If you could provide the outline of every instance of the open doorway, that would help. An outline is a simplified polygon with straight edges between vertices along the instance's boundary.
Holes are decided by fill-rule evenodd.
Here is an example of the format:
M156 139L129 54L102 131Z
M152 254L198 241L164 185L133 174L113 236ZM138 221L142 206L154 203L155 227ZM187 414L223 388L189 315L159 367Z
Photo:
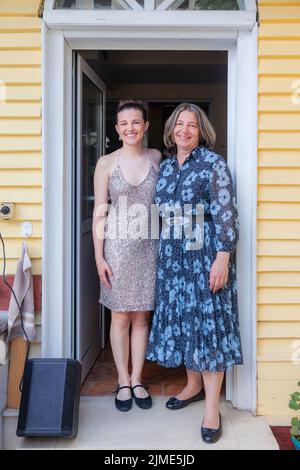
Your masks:
M215 150L226 158L227 154L227 86L228 64L228 51L133 51L79 51L81 56L106 86L106 105L105 118L106 122L107 152L113 151L115 145L119 145L117 134L114 129L115 111L119 100L126 99L138 99L143 101L148 109L149 114L150 126L148 133L148 146L162 148L162 136L164 122L178 104L186 101L193 102L201 106L206 113L216 129L217 139Z
M180 102L192 102L198 105L205 111L216 130L217 138L215 150L227 159L227 86L228 62L227 51L84 51L73 55L77 65L77 100L76 118L77 124L76 183L77 204L75 221L76 227L75 254L76 260L76 291L74 331L74 349L76 357L83 363L83 383L82 394L96 394L110 393L117 380L109 344L109 324L110 312L98 304L99 292L99 283L96 269L92 268L94 255L92 243L91 222L93 203L93 174L99 156L104 153L109 153L121 146L115 128L115 112L120 99L138 99L144 102L148 110L150 127L147 133L145 145L163 150L163 130L165 121ZM175 394L185 381L184 368L173 371L146 362L144 378L151 386L153 393Z

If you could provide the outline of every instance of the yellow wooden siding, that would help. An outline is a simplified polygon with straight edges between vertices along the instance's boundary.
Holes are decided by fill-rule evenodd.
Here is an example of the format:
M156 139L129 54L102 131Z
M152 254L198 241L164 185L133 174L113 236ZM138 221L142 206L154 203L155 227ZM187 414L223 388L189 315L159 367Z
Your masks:
M260 184L258 187L258 208L260 202L265 201L288 202L294 203L300 201L300 186L293 185L289 186L272 185ZM292 174L292 167L291 172Z
M0 16L12 16L23 17L21 16L37 17L38 15L40 6L42 2L41 0L1 0L0 7Z
M257 315L258 321L280 321L284 318L285 321L299 321L299 304L289 304L288 309L286 309L284 304L278 303L275 304L262 304L258 305L257 310ZM277 274L281 275L280 273L276 273ZM288 273L289 275L292 273Z
M300 256L300 240L272 240L266 239L268 240L259 240L257 248L259 256L280 256L289 257Z
M268 167L277 167L281 168L283 164L284 165L290 167L290 168L295 167L300 167L299 151L291 149L283 149L285 150L277 149L260 149L259 153L259 157L258 166L267 168ZM260 118L263 117L263 113L260 113ZM294 114L291 120L291 123L293 123ZM261 122L259 118L259 121L258 125L261 126ZM299 117L296 118L299 119Z
M300 135L300 113L299 94L294 94L300 87L300 55L300 1L273 1L263 0L259 2L260 26L259 31L258 124L258 205L257 250L258 262L257 285L257 304L258 400L257 413L267 415L290 415L295 413L288 409L289 394L296 390L296 384L300 377Z
M299 272L300 261L300 257L295 256L288 258L286 256L276 255L267 257L265 256L258 256L258 272L270 272L274 271L283 272Z
M258 287L295 287L300 288L300 272L287 272L283 273L273 272L264 272L262 273L258 273Z
M7 274L14 274L20 254L22 238L21 233L21 225L24 220L32 222L32 236L28 241L28 247L33 266L33 274L41 274L42 238L42 181L41 132L41 20L38 16L41 0L1 0L0 5L0 88L2 102L0 102L0 202L15 202L14 220L10 221L0 221L0 229L6 243L7 264L6 269ZM3 90L5 93L3 101Z
M297 413L289 408L287 405L290 399L290 394L298 389L297 384L297 380L293 377L292 379L282 378L279 375L278 378L274 380L260 379L263 383L263 387L258 386L257 407L257 412L261 415L279 415L280 411L286 416L293 416ZM278 365L277 370L282 370L289 364L279 362ZM283 407L283 403L287 403L285 407Z
M11 32L5 32L5 35L0 36L0 47L4 47L10 50L16 49L19 50L24 50L28 49L35 50L40 47L41 43L41 36L40 31L34 32L29 31L28 33L24 32L19 32L13 31Z
M277 218L289 220L295 219L300 220L300 203L291 204L281 203L277 203L261 202L258 211L258 219L275 219Z
M295 338L276 338L276 340L273 338L260 338L258 342L258 361L263 363L265 359L264 356L266 356L270 362L273 361L284 360L287 362L291 361L291 358L293 350L293 343L295 340ZM262 384L259 376L259 388L263 387L263 382ZM285 409L282 408L281 411L281 415L286 413L282 413L282 411L287 411L285 405ZM282 383L278 383L278 390L280 387ZM284 304L282 304L283 310L284 313ZM285 317L283 312L282 319ZM274 414L280 414L275 412Z

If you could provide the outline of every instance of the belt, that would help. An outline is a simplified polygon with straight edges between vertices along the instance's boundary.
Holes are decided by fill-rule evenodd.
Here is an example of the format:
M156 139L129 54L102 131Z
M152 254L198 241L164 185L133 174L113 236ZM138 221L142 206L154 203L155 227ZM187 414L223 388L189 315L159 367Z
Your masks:
M212 221L213 219L212 220L212 215L209 213L205 213L204 216L204 221Z
M200 218L201 220L201 216L198 214L199 215L185 216L172 216L173 212L170 212L170 217L166 217L165 219L169 226L170 225L183 225L187 224L191 222L194 224L199 221ZM212 215L209 213L205 213L203 218L205 222L212 221ZM162 222L162 218L160 215L160 222Z

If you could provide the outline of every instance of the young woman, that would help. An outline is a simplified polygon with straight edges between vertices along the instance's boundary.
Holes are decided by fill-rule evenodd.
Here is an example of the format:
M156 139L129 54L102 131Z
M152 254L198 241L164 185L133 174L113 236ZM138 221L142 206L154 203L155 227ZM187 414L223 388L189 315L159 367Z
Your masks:
M196 217L198 204L204 208L203 235L197 239L205 241L196 249L191 249L191 240L187 237L177 238L173 235L178 232L178 225L185 217L170 217L171 230L169 239L160 238L156 293L156 308L154 314L147 355L147 359L155 361L166 367L177 367L184 363L187 374L187 384L178 395L169 399L166 404L168 409L175 410L182 408L193 402L205 399L205 414L201 428L202 439L208 443L216 442L221 435L222 429L219 408L220 391L225 371L237 364L242 364L242 357L237 306L237 292L233 254L238 240L238 216L231 175L225 160L212 151L215 140L215 133L204 112L195 105L184 103L177 107L166 123L164 138L169 157L161 164L156 189L156 202L161 208L167 207L177 213L179 207L182 212L186 205L190 205ZM192 217L196 238L199 227ZM202 377L204 382L205 394L202 385Z
M151 209L154 200L155 188L161 155L157 149L149 149L143 146L143 139L149 125L144 107L140 102L128 101L119 103L116 118L116 130L122 143L121 148L99 159L95 170L94 181L95 204L93 218L93 233L96 262L101 284L100 302L111 310L111 324L110 337L113 355L118 374L118 386L116 391L115 404L118 410L127 411L131 409L133 396L137 405L144 409L150 408L152 404L151 397L143 386L141 377L149 331L149 312L154 309L154 297L157 255L157 240L152 240L149 232ZM130 350L132 369L130 376L128 368ZM140 208L141 212L136 223L136 215ZM107 214L107 205L110 200L111 206Z

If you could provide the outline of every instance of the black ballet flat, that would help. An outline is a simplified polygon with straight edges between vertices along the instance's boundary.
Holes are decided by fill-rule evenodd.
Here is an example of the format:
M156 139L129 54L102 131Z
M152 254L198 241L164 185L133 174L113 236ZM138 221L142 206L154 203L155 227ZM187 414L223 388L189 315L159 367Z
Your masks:
M177 410L183 408L187 406L191 403L204 400L205 398L205 393L203 387L197 394L190 398L185 400L180 400L175 397L174 396L169 398L169 399L166 403L166 407L171 410Z
M205 429L202 425L201 428L201 435L202 439L205 443L212 444L217 442L221 436L222 434L221 414L219 413L220 424L218 429L206 428Z
M132 407L132 395L130 399L125 400L121 400L117 399L117 395L120 390L126 388L130 389L131 392L131 387L129 386L122 386L118 385L118 386L114 393L116 393L115 401L115 405L118 410L124 412L129 411Z
M137 406L142 409L148 409L152 407L152 399L150 395L148 393L148 396L144 398L140 398L135 395L134 390L135 388L140 387L144 388L146 391L146 387L145 386L141 384L137 384L131 388L134 399Z

